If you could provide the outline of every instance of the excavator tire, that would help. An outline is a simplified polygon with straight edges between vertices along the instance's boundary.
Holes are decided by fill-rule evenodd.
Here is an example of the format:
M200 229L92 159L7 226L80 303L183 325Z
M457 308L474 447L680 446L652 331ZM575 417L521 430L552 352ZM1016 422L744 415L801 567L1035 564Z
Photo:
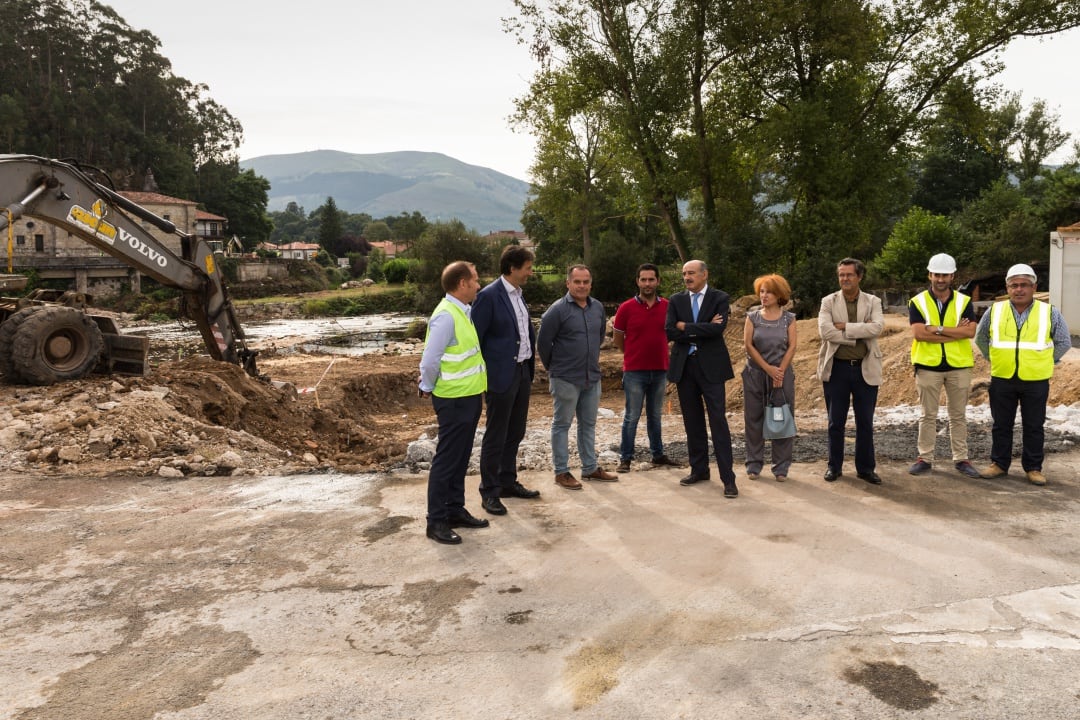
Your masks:
M79 310L65 307L45 307L27 317L16 331L12 348L12 362L21 381L29 384L48 385L85 376L96 367L104 346L103 334L91 317Z
M14 339L18 329L28 317L37 311L42 309L42 306L31 306L14 312L0 327L0 372L9 383L17 383L19 379L13 359L14 355Z

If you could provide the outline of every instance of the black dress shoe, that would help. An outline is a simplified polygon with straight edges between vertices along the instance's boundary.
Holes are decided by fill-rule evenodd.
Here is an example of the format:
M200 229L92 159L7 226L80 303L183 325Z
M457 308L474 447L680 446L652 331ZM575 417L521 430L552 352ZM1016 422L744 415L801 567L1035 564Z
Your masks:
M426 535L437 542L444 544L460 544L462 541L461 537L453 530L447 522L436 522L427 525Z
M540 491L528 489L519 482L516 482L508 486L502 488L502 497L513 497L525 499L533 499L540 496Z
M490 526L488 519L478 519L466 510L462 509L459 513L450 517L448 523L451 528L457 528L461 527L470 528L482 528Z
M724 491L723 493L725 498L734 498L738 497L738 490L735 484L731 483L732 484L725 484Z
M878 485L882 484L882 479L876 472L872 471L868 473L857 473L857 477L871 484Z
M692 473L680 479L680 485L687 486L695 484L699 482L708 481L711 477L707 474L696 474Z
M823 477L826 482L834 482L840 477L840 473L830 467L826 469Z
M500 498L495 497L483 498L482 505L483 509L490 514L497 515L505 515L507 512L506 506L502 503Z

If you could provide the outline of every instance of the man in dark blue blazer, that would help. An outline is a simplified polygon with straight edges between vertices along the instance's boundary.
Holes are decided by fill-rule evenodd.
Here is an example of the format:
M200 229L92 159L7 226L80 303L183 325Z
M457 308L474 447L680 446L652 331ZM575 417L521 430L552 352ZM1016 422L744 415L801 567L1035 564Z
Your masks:
M691 485L709 479L708 436L706 429L706 412L718 467L724 486L724 497L737 498L730 431L726 418L726 381L733 378L734 374L724 336L730 312L729 295L707 285L708 271L704 261L692 260L684 264L682 272L686 289L670 297L665 326L667 338L673 342L670 354L668 379L676 384L686 433L691 470L690 474L680 480L681 485Z
M507 511L501 497L537 498L541 493L524 487L517 479L517 453L525 432L535 366L535 333L520 289L532 275L533 252L518 245L509 245L503 251L500 260L500 277L481 290L472 306L471 316L477 331L488 374L488 388L486 396L486 423L480 458L482 507L490 514L504 515Z

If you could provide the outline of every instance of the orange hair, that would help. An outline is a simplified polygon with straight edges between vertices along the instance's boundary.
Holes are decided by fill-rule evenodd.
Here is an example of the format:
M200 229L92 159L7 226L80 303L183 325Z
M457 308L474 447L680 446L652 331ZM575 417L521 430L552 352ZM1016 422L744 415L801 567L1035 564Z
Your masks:
M761 289L765 289L773 293L777 298L778 305L782 306L787 304L791 297L791 289L789 284L784 277L778 274L769 274L758 277L754 282L754 293L760 295Z

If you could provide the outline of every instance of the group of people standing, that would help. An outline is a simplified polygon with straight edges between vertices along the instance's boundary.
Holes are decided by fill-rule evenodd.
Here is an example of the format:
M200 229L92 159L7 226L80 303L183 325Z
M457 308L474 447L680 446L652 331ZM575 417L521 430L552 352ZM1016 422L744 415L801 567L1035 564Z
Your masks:
M488 410L480 457L482 508L491 515L507 514L504 498L536 499L540 494L517 481L517 453L525 431L537 355L547 370L553 403L551 446L555 485L571 491L584 487L570 470L569 431L575 420L582 481L614 482L633 467L637 427L644 408L650 459L654 466L679 466L664 451L661 420L668 381L676 384L691 467L679 484L690 486L710 479L709 437L726 498L738 497L730 431L726 417L726 382L735 376L724 336L730 316L730 297L709 285L707 264L695 259L682 265L683 290L666 299L659 295L660 271L653 263L637 268L638 295L620 304L612 323L614 343L624 354L623 385L626 400L616 472L599 467L595 445L595 428L601 392L600 347L607 331L604 306L591 296L592 272L583 264L568 268L566 295L547 308L535 333L520 291L532 273L533 253L519 246L509 246L501 253L499 278L480 291L475 267L465 262L450 263L441 276L446 295L432 314L420 368L419 393L431 398L439 423L438 447L429 472L427 535L439 543L461 543L455 529L486 527L490 521L472 516L464 505L464 480L484 400ZM913 337L911 357L922 407L916 461L908 471L918 476L933 469L939 396L945 388L952 456L956 470L970 477L996 478L1007 473L1012 458L1012 433L1017 407L1021 409L1024 441L1022 465L1030 482L1041 485L1045 410L1052 367L1072 344L1068 329L1058 310L1034 298L1036 276L1028 265L1016 265L1007 272L1008 299L994 304L977 323L970 298L951 288L957 267L951 256L938 254L928 264L930 287L910 301L909 319ZM821 300L818 323L821 342L816 375L822 382L828 420L829 451L824 480L832 483L842 476L847 416L854 410L856 477L878 485L872 420L882 379L882 354L876 342L885 326L881 299L860 289L866 266L849 257L837 264L838 291ZM764 413L779 403L795 409L793 361L798 339L795 315L785 308L793 297L787 280L773 273L755 279L754 289L761 305L746 315L742 337L748 361L742 370L747 478L758 479L765 469ZM965 414L973 364L972 339L991 365L990 401L993 424L992 464L980 474L968 457ZM771 439L771 473L778 482L786 480L793 459L794 437Z

